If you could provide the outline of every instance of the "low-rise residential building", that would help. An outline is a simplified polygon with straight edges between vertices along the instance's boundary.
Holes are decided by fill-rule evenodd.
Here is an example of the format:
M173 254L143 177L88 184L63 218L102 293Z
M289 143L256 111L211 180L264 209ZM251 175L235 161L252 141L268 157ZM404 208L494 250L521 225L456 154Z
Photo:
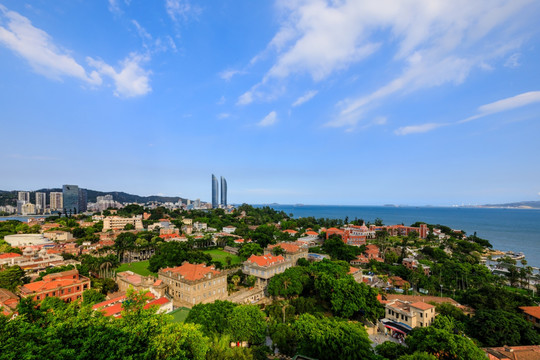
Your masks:
M403 335L407 335L410 330L417 327L427 327L431 325L436 315L435 306L422 302L415 302L413 303L396 299L386 302L385 307L385 318L381 322L385 327L393 332L397 332Z
M410 270L415 270L419 268L423 271L426 276L430 276L430 270L431 270L429 266L419 263L416 259L409 257L402 259L402 264L407 268Z
M19 301L19 297L12 292L6 289L0 288L0 307L1 313L6 316L10 316L16 312L16 308Z
M137 291L146 290L150 291L154 296L159 297L165 296L167 289L167 285L163 281L158 279L153 276L143 276L135 273L131 271L124 271L116 274L116 281L118 285L120 291L127 291L128 288L131 287Z
M22 259L22 255L17 253L13 253L9 252L11 253L4 253L0 254L0 267L5 266L3 265L11 266L16 265L19 260Z
M297 264L298 259L302 258L307 259L308 255L308 247L302 243L294 242L281 242L273 245L269 245L264 251L264 255L272 255L275 248L279 247L283 249L284 253L283 254L286 260L290 260L293 265Z
M51 240L43 236L43 234L15 234L13 235L5 235L4 239L10 246L15 247L38 246L50 244L53 244Z
M375 236L375 231L363 225L362 226L352 225L349 224L341 229L334 228L330 228L326 230L326 239L333 235L339 235L343 240L346 244L354 246L360 246L366 244L367 239L373 239Z
M168 294L174 299L181 304L192 306L199 303L208 303L217 300L221 300L227 298L227 277L226 273L215 269L215 267L202 264L192 264L185 261L181 266L170 268L165 268L160 270L158 276L168 287Z
M350 262L351 265L364 265L368 264L371 260L374 260L378 262L384 262L384 261L380 256L380 251L377 245L371 244L370 244L366 246L366 250L355 259Z
M370 225L369 229L372 231L383 231L383 230L387 231L390 236L406 236L413 232L416 232L420 238L424 239L427 237L429 229L427 224L420 224L420 227L413 227L401 225L392 225L384 226Z
M73 236L70 232L66 231L62 231L56 230L58 231L51 231L45 232L44 231L43 236L53 241L60 241L67 242L72 240Z
M206 223L196 222L194 222L193 225L193 230L196 231L206 231L208 227Z
M540 359L540 345L530 345L526 346L509 346L486 348L481 349L486 353L489 360L533 360Z
M229 234L231 234L235 232L236 231L236 227L229 225L230 226L226 226L222 228L222 232Z
M90 289L90 279L79 274L78 270L71 270L62 272L50 274L43 277L43 280L22 285L20 288L20 295L23 297L30 297L37 301L43 300L47 297L57 297L66 302L74 301L82 297L82 294L85 290Z
M136 217L128 218L117 216L108 216L103 219L103 232L110 230L120 230L124 229L126 225L130 224L133 225L135 230L143 230L144 228L141 217Z
M276 256L270 255L251 255L243 264L243 272L248 275L254 275L257 279L257 286L265 288L270 278L277 274L282 273L288 268L293 266L291 261L286 259L280 255Z
M540 306L522 306L524 307L520 307L520 308L523 312L527 321L531 322L536 329L540 329Z
M93 305L92 309L96 311L101 311L105 316L120 317L123 309L123 305L127 298L125 294L120 295L115 297L97 304ZM147 294L148 299L146 305L145 303L144 309L148 309L153 306L157 307L157 313L170 313L173 309L173 301L168 298L164 296L160 297L156 297L152 292Z

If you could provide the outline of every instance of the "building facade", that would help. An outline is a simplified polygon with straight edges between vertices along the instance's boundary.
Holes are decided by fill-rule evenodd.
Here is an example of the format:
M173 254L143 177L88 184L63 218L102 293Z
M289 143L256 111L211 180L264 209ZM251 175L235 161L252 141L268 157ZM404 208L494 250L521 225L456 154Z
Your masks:
M57 297L66 302L70 302L82 298L82 294L85 290L90 289L90 280L83 276L79 275L78 270L70 270L62 272L51 274L44 276L43 280L23 285L20 289L20 293L22 297L32 297L35 301L40 301L48 297Z
M275 248L279 247L283 249L283 256L293 264L291 265L296 265L299 259L303 258L307 260L308 256L308 247L302 243L294 242L281 242L274 245L269 245L264 251L264 255L272 255Z
M227 205L227 182L225 178L223 177L221 177L221 205L224 207L228 206Z
M280 255L276 256L270 255L251 255L243 264L243 272L247 275L254 275L257 279L257 286L265 288L270 278L277 274L283 273L287 269L293 266L291 261L286 259Z
M63 185L63 207L66 214L79 214L79 187L76 185Z
M227 276L225 272L218 271L212 266L207 266L204 264L192 264L185 261L181 266L161 269L158 274L159 279L168 285L168 294L182 304L192 306L201 303L209 303L218 300L224 300L227 296Z
M37 192L35 193L36 197L36 211L40 213L43 213L46 209L46 193L41 192Z
M61 210L64 208L63 205L63 194L60 192L52 192L49 194L50 200L49 204L51 212L52 211L57 210Z
M385 306L385 318L398 323L407 325L410 328L423 327L427 327L431 325L436 315L435 310L435 306L424 302L417 302L413 303L400 300L391 300Z
M30 192L26 191L19 191L18 194L18 200L21 201L30 202Z
M216 177L212 173L212 208L217 208L218 206L218 186L219 188L218 182Z
M110 230L123 230L125 226L129 224L133 225L135 230L143 230L144 228L142 221L142 218L138 217L126 218L118 216L108 216L103 219L103 232Z

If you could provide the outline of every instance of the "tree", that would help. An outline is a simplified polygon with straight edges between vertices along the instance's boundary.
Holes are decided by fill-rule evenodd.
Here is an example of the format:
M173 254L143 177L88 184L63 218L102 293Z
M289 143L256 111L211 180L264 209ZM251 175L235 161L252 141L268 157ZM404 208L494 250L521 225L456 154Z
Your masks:
M272 254L275 256L283 255L285 252L285 251L281 246L277 246L273 248L272 249Z
M133 224L129 223L124 226L124 230L134 230L135 228L135 226Z
M533 329L532 324L527 322L521 315L498 309L492 310L480 310L476 312L474 317L469 321L469 334L480 341L483 345L490 347L508 345L535 345L540 344L540 337L537 332Z
M206 254L199 250L192 249L188 243L180 242L165 242L159 244L157 247L156 252L150 259L148 269L153 272L157 273L160 268L178 266L182 264L185 260L191 263L204 263L209 264L212 260L211 255Z
M237 287L239 282L240 282L241 279L240 278L238 275L234 275L231 279L232 283Z
M23 279L25 276L25 272L17 265L12 266L8 266L3 269L0 273L0 288L4 288L14 292L17 288L17 287L23 284Z
M264 342L266 333L266 323L264 314L256 305L238 305L232 310L227 318L229 325L227 331L233 341L246 341L252 344L261 344Z
M258 255L263 253L263 249L260 244L254 243L247 243L241 247L238 253L238 254L241 258L245 260L251 256L252 254Z
M407 351L403 345L390 341L386 341L381 344L376 346L375 350L377 354L387 359L397 359Z
M334 318L317 318L309 314L302 314L294 324L293 328L297 335L298 341L298 353L308 356L314 357L321 360L332 359L372 359L374 355L371 350L370 341L363 324L355 322L345 321Z
M105 300L105 298L106 298L104 294L94 289L88 289L83 292L83 304L87 305L93 305L101 302Z
M429 354L435 355L442 360L485 360L485 353L480 349L469 339L461 335L455 334L452 330L454 323L450 318L440 314L431 326L422 328L416 328L410 332L405 341L411 352L425 352Z
M195 305L189 313L185 321L187 323L199 324L204 334L210 336L213 334L223 334L228 329L229 325L228 316L237 305L231 302L227 301L216 300L214 303L200 304Z
M291 324L282 323L278 323L270 326L269 331L272 341L278 348L280 354L284 354L290 356L294 356L296 352L297 344L297 336L296 332L294 328Z

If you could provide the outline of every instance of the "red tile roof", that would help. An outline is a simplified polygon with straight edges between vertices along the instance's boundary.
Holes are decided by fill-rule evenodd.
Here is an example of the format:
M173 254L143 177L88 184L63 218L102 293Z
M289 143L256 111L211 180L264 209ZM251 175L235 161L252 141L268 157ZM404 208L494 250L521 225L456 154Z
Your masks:
M283 230L283 232L288 233L293 235L298 233L297 231L290 229L286 229L288 230Z
M524 306L519 308L525 312L523 313L525 313L538 319L540 319L540 306Z
M318 233L314 231L306 231L305 234L307 235L318 236Z
M279 255L278 256L266 255L251 255L247 260L247 261L264 267L272 265L279 262L283 262L285 260L283 256Z
M161 298L154 300L150 302L144 306L144 309L148 309L152 306L154 305L161 306L166 304L170 302L170 300L169 299L165 297L161 297Z
M0 254L0 259L4 259L18 257L22 256L22 255L15 253L13 253L9 252L11 253L6 253Z
M409 305L418 309L425 310L427 310L433 308L434 308L434 306L430 304L422 302L416 302Z
M298 244L287 242L281 242L274 245L268 245L268 249L272 249L279 246L280 247L287 253L294 253L300 250L300 246Z
M216 274L214 275L219 275L221 272L215 269L213 266L209 267L204 264L193 264L185 262L185 263L178 267L172 268L165 268L160 271L165 272L169 272L177 273L183 276L186 280L190 280L192 281L201 279L209 273Z
M114 304L119 302L123 302L126 298L125 294L124 296L117 297L112 299L101 302L96 304L92 306L93 311L94 310L105 307L109 305Z

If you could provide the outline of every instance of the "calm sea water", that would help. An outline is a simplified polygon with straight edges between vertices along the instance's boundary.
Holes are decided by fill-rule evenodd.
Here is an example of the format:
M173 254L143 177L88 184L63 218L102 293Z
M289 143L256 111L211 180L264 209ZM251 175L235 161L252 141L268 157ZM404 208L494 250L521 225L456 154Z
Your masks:
M377 218L381 218L385 224L401 224L410 225L418 221L422 221L431 224L441 224L456 229L464 230L469 235L476 231L478 236L489 240L495 249L506 251L522 252L526 255L526 259L531 266L540 267L540 210L468 208L428 207L396 207L374 206L319 206L305 205L301 206L289 205L269 205L275 209L283 211L288 214L292 213L294 217L303 217L312 216L318 218L344 218L348 216L350 221L356 218L372 222Z

